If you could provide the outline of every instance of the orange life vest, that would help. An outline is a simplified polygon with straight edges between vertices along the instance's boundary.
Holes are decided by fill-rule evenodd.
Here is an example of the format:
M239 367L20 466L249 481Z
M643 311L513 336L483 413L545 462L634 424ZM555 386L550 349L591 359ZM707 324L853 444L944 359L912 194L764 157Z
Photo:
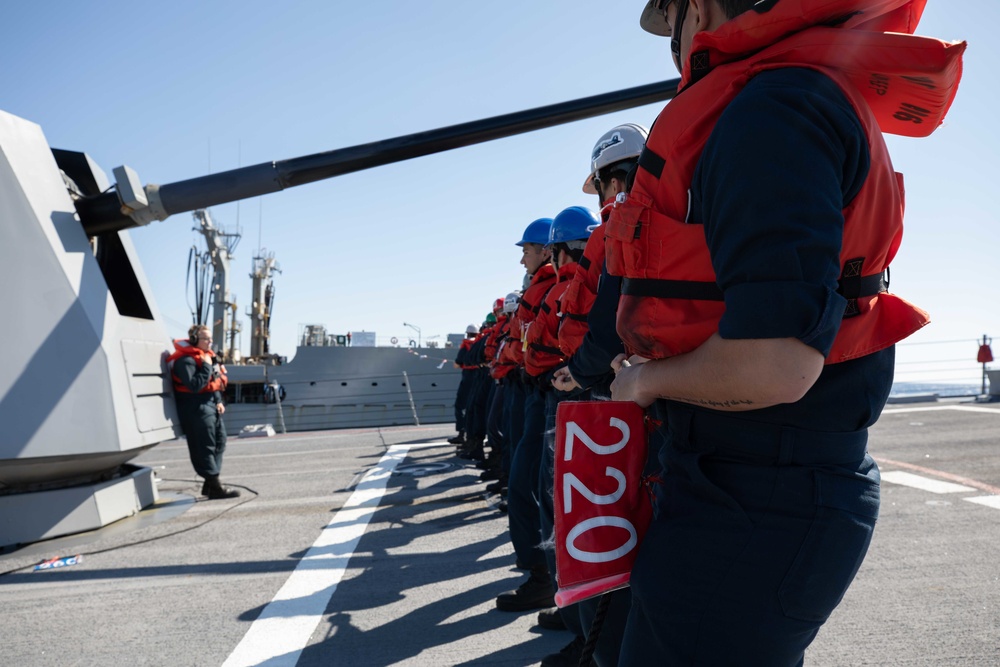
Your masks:
M504 348L500 361L524 367L524 336L530 323L534 320L540 310L545 295L549 289L556 281L556 273L552 264L546 263L536 271L521 297L518 307L511 319L509 339L508 344Z
M594 305L605 258L605 241L603 231L595 230L588 240L582 257L579 262L580 266L560 302L559 347L566 357L570 357L579 349L588 330L588 315ZM610 213L613 199L605 203L601 213L604 222Z
M696 33L679 88L682 92L661 112L648 138L632 191L625 202L616 204L605 226L608 272L624 277L616 327L629 352L651 358L663 358L695 350L716 331L725 307L714 274L702 225L686 224L689 188L697 162L720 114L755 74L780 67L803 67L821 71L839 86L858 114L868 139L872 167L864 185L844 213L840 290L849 305L826 363L842 362L887 348L929 322L927 313L886 291L882 278L901 242L903 209L902 177L894 172L881 132L925 137L941 124L958 88L964 44L948 44L929 38L879 32L913 33L925 0L779 0L762 13L750 10L709 33Z
M529 375L538 376L563 364L566 358L559 346L558 338L560 301L580 268L580 263L573 262L558 268L558 282L551 286L542 303L539 314L527 329L526 340L527 344L524 355L524 366Z
M499 339L509 318L506 314L502 313L497 317L497 321L488 331L487 340L484 351L484 355L487 362L492 362L496 360L496 355L499 344Z
M459 348L459 353L464 357L468 352L476 338L468 336L461 341ZM477 366L463 363L458 366L463 370L472 370L478 367Z
M510 322L510 316L503 312L498 318L498 325L494 344L495 352L493 359L490 365L490 373L492 378L497 379L501 379L507 376L517 365L503 358L503 351L509 342Z
M184 355L194 358L199 369L203 364L206 357L214 360L216 356L212 350L204 351L194 346L186 339L175 339L173 342L175 350L166 360L170 368L175 392L186 393L193 393L177 376L173 371L175 361ZM210 393L218 391L224 391L228 384L228 377L225 367L220 363L216 363L219 374L211 379L198 393Z

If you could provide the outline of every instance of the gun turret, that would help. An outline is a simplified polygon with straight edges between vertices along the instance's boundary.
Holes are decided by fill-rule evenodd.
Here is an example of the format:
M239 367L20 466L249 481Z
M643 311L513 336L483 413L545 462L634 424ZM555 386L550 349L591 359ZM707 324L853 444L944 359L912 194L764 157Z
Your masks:
M117 185L116 190L76 200L76 208L88 236L100 235L165 219L171 215L280 191L292 187L378 166L519 134L670 99L675 95L679 78L432 130L291 159L254 165L165 185L148 185L143 188L134 173L125 166L114 169Z

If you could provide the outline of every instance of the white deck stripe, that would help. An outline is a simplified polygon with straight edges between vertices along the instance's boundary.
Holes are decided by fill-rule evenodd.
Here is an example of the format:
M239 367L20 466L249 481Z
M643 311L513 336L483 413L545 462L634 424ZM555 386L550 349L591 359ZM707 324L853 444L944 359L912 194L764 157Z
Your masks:
M965 498L963 500L995 509L1000 509L1000 496L984 496Z
M881 476L882 481L903 485L938 494L968 492L977 490L972 487L959 484L932 479L911 473L897 470L898 471L883 472Z
M937 411L947 410L951 411L974 412L989 414L1000 415L1000 410L992 408L983 407L968 405L937 405L933 406L903 408L887 407L881 413L885 415L892 414L911 413Z
M248 667L265 664L269 667L294 666L317 626L346 570L348 564L385 492L387 480L410 449L410 445L393 445L374 468L366 474L348 500L324 529L272 601L266 606L222 667Z

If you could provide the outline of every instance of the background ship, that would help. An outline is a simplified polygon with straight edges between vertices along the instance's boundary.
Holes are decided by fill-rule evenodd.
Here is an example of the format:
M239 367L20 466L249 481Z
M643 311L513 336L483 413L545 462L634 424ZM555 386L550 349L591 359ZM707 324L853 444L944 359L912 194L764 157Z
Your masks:
M243 357L238 342L242 330L235 297L231 294L232 264L241 233L220 228L205 208L193 212L197 230L207 245L203 252L193 247L188 259L188 286L194 286L190 298L194 323L212 323L214 350L226 362L230 384L226 394L226 428L231 435L243 432L246 427L266 427L253 432L266 434L268 425L276 432L439 423L453 421L455 399L461 374L451 361L464 334L450 334L443 349L434 341L424 348L418 331L416 340L391 338L389 346L379 346L373 332L329 333L323 324L303 325L292 360L271 351L271 321L275 298L274 274L281 270L273 254L258 250L251 261L252 296L246 313L250 320L250 355Z
M461 375L445 355L455 353L453 349L427 348L320 346L310 345L307 336L327 335L320 325L311 325L290 362L279 365L227 365L230 382L225 419L229 433L238 433L247 425L271 424L278 432L337 428L442 423L453 421L455 398Z

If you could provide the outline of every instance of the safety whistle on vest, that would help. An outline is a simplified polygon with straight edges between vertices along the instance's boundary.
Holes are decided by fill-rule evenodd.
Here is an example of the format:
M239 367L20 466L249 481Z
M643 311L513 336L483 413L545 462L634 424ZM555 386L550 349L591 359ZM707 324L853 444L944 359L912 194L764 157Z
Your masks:
M627 586L638 548L652 518L652 504L643 479L648 447L644 410L632 401L568 401L559 404L557 411L555 454L554 505L557 582L556 603L560 608L603 593Z

